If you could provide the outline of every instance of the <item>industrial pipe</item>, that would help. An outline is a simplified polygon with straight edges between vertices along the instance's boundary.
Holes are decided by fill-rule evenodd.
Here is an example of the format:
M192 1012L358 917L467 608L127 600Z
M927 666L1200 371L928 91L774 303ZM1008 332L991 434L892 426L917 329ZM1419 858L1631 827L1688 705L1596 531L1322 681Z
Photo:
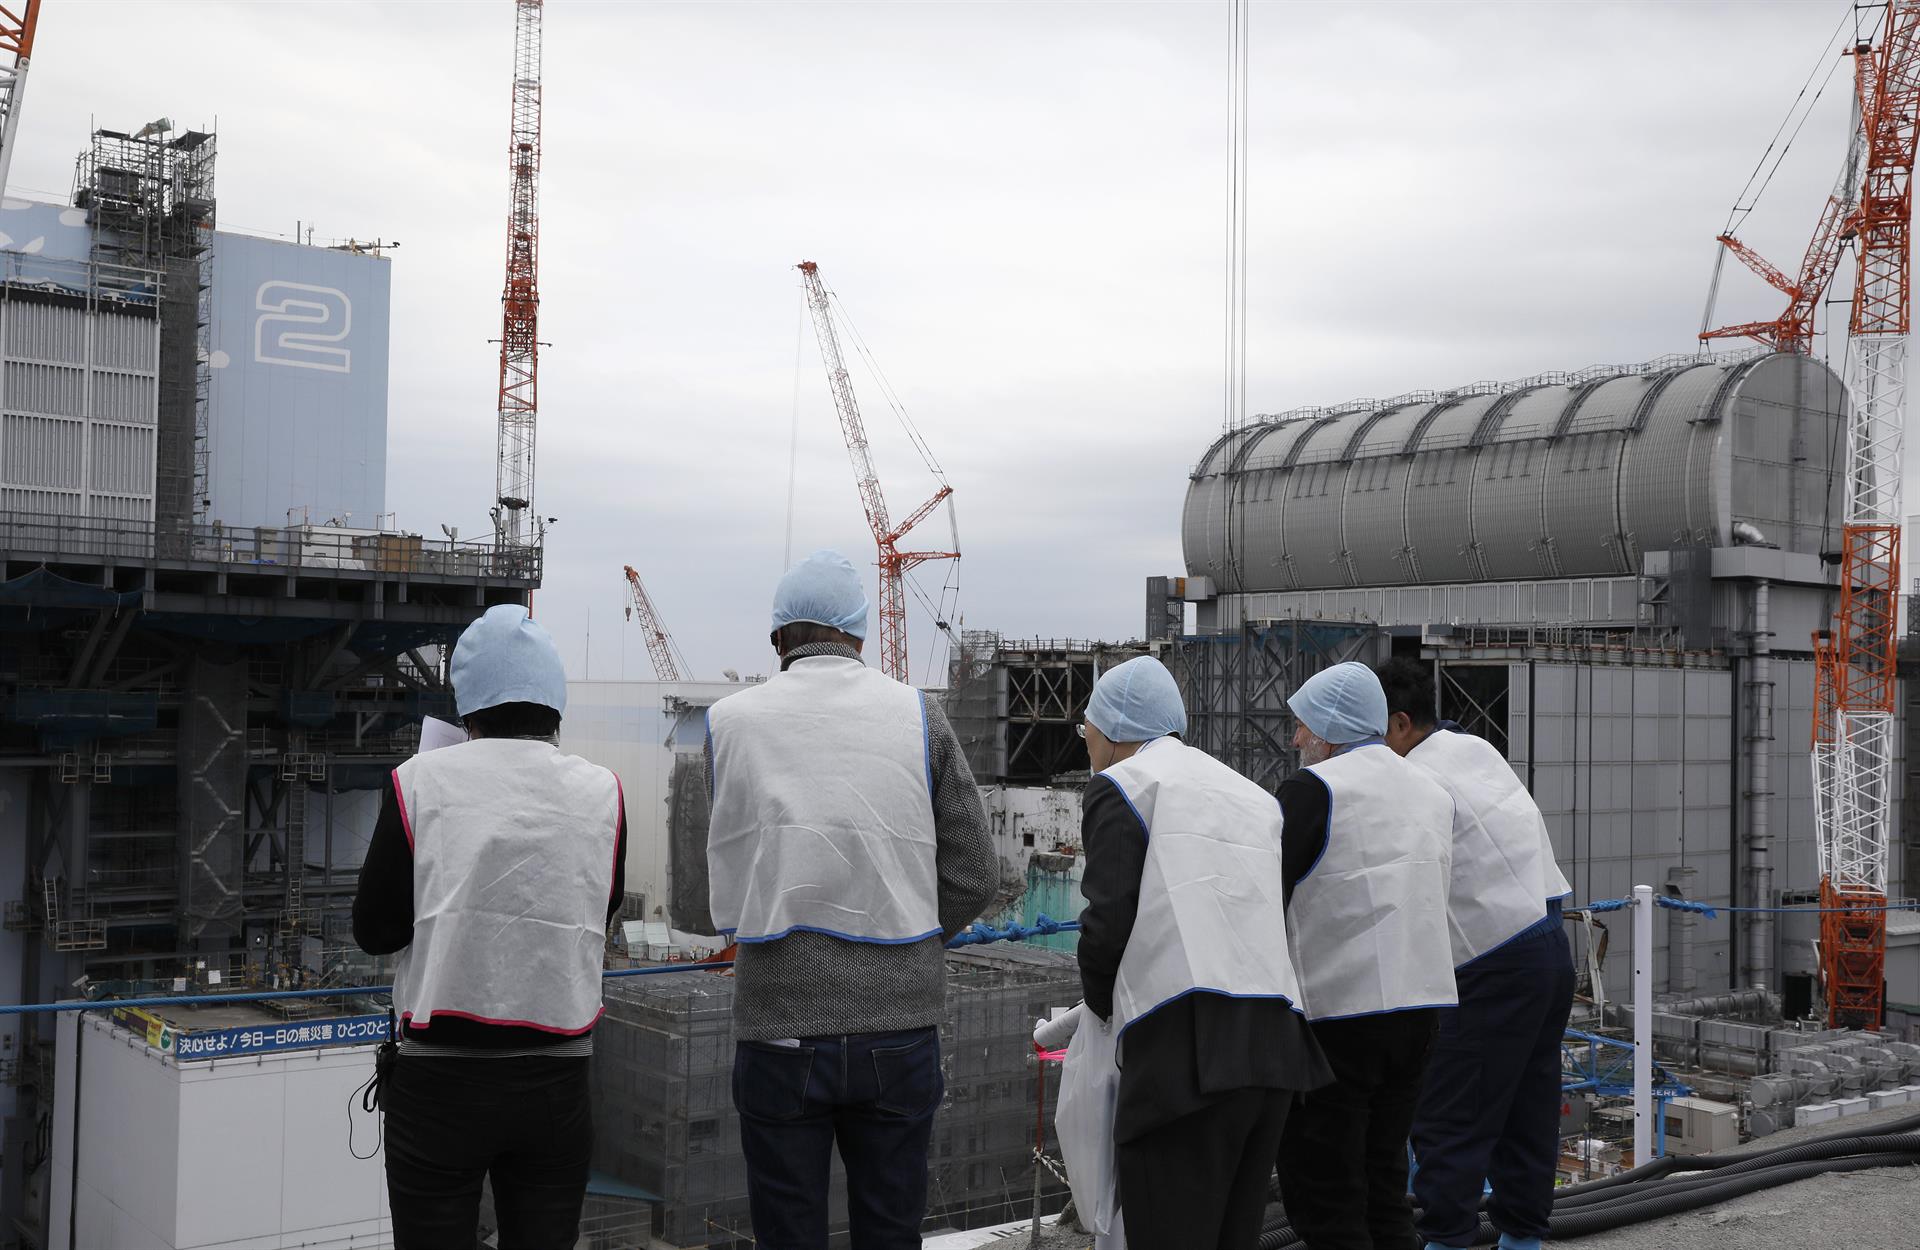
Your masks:
M1753 621L1750 663L1752 702L1752 725L1748 741L1747 834L1749 884L1745 906L1762 909L1773 907L1770 824L1770 752L1773 736L1773 683L1771 675L1770 584L1765 578L1755 581L1752 598ZM1771 988L1773 975L1773 923L1771 913L1761 910L1747 914L1744 980L1748 986Z
M1702 996L1660 1004L1658 1010L1665 1013L1693 1016L1744 1016L1750 1013L1758 1013L1770 1018L1779 1015L1777 997L1763 987Z
M1668 991L1673 994L1690 995L1695 992L1696 985L1694 963L1694 932L1699 918L1697 913L1686 910L1676 910L1669 913L1668 922L1670 938ZM1698 869L1683 865L1671 869L1668 874L1669 885L1679 898L1693 898L1690 887Z
M1634 890L1633 988L1634 1014L1634 1156L1636 1164L1651 1160L1654 1137L1652 989L1653 969L1652 937L1653 893L1649 885L1635 885Z

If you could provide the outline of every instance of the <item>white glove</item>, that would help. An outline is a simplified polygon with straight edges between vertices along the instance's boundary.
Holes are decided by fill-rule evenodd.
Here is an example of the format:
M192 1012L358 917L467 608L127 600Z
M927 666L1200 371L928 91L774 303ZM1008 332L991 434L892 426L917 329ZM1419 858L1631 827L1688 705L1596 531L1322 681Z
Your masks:
M1061 1049L1068 1044L1079 1026L1086 1011L1084 1002L1074 1006L1053 1019L1037 1021L1034 1032L1034 1042L1040 1049L1049 1051Z

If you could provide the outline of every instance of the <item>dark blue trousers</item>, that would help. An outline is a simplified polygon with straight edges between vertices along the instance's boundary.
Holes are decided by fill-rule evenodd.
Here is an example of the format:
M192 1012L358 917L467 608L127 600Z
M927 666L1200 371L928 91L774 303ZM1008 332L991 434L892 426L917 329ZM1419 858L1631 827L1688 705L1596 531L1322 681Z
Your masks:
M1571 1009L1574 981L1570 944L1556 914L1545 923L1455 971L1459 1006L1441 1011L1440 1026L1411 1135L1417 1166L1412 1188L1421 1211L1416 1229L1427 1241L1460 1248L1472 1245L1485 1184L1491 1185L1488 1213L1497 1230L1521 1238L1547 1236L1558 1154L1561 1106L1561 1040Z
M831 1156L837 1143L847 1176L851 1250L919 1250L928 1190L928 1151L934 1115L944 1095L936 1029L800 1039L798 1045L739 1041L733 1073L733 1096L739 1118L755 1244L763 1250L827 1250Z

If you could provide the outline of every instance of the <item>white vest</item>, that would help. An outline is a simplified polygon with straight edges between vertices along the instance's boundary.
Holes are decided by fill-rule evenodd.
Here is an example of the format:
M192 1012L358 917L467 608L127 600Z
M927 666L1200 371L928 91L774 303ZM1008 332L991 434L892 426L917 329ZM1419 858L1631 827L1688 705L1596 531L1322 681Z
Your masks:
M613 773L539 740L479 739L412 757L393 772L413 856L414 932L395 972L393 998L399 1016L425 1027L435 1014L575 1035L589 1031L602 1012L601 973L621 806L620 785Z
M935 835L926 713L921 693L851 658L819 656L798 659L769 681L715 703L707 717L714 776L708 854L712 918L720 931L748 943L776 940L798 930L876 943L911 943L940 935Z
M1455 800L1449 905L1452 958L1457 968L1505 943L1547 916L1546 901L1570 895L1571 887L1559 871L1541 812L1505 758L1485 739L1460 731L1442 728L1431 732L1406 758L1425 769Z
M1280 808L1273 796L1200 750L1163 737L1101 774L1115 783L1145 825L1147 849L1135 922L1119 967L1114 994L1114 1026L1120 1031L1166 1004L1199 990L1246 998L1279 998L1296 1007L1302 1002L1284 922Z
M1448 936L1447 899L1453 804L1443 788L1380 742L1353 747L1307 769L1326 785L1330 798L1327 844L1322 856L1295 886L1287 921L1310 1020L1323 1020L1454 1004L1457 1000Z

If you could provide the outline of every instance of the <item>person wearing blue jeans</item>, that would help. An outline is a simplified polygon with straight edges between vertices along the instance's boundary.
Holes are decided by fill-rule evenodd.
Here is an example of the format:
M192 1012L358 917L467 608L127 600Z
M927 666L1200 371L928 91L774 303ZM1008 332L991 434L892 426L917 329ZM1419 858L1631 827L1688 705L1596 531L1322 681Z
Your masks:
M753 1228L758 1244L770 1246L822 1246L828 1238L828 1178L832 1148L837 1146L849 1178L849 1216L856 1246L918 1247L927 1188L927 1156L934 1115L944 1092L937 1030L927 1029L795 1039L795 1044L748 1041L739 1043L733 1079L734 1100L740 1119L743 1152L751 1175Z
M1440 1024L1411 1135L1417 1166L1412 1188L1421 1211L1415 1227L1430 1247L1469 1247L1480 1227L1480 1205L1486 1183L1492 1186L1485 1208L1505 1250L1534 1250L1548 1233L1559 1149L1562 1067L1561 1041L1571 1008L1575 980L1570 946L1554 899L1548 919L1456 972L1460 1005L1440 1012Z
M733 1092L745 1157L753 1237L760 1250L826 1250L831 1231L829 1177L835 1147L846 1166L851 1250L918 1250L927 1203L929 1134L944 1091L937 1028L945 1015L945 942L972 923L992 899L1001 878L982 803L957 737L936 705L915 689L866 666L861 657L869 609L858 570L837 552L816 552L786 574L775 593L771 638L782 671L718 702L709 712L706 763L712 804L708 842L709 909L715 929L737 942Z
M1402 658L1385 664L1379 673L1390 711L1386 744L1431 775L1455 800L1447 919L1459 1004L1439 1012L1439 1028L1410 1134L1417 1167L1412 1186L1421 1213L1415 1227L1428 1250L1475 1245L1484 1189L1492 1185L1485 1211L1506 1250L1536 1250L1548 1233L1559 1148L1561 1042L1571 1008L1575 973L1560 910L1570 887L1558 869L1542 815L1499 749L1437 716L1430 666Z

